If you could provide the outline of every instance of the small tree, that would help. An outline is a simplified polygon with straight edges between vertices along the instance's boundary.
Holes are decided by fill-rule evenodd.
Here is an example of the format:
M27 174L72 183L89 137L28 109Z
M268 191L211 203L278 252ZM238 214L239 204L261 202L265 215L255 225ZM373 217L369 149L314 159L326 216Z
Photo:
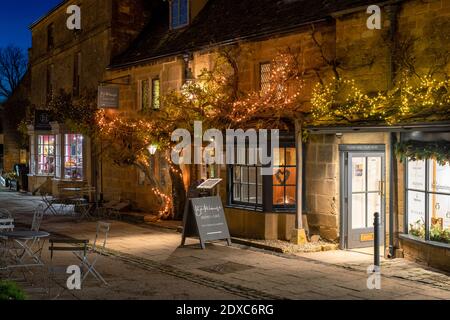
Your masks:
M10 45L5 48L0 48L0 98L9 98L17 87L19 86L20 82L26 71L27 67L27 60L26 56L21 48Z

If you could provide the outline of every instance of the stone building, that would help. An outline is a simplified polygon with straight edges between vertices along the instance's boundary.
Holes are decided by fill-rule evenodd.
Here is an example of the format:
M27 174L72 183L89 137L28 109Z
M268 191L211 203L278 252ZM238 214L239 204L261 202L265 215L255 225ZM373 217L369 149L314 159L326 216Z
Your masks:
M27 71L19 85L8 100L4 102L0 110L1 114L2 131L2 139L1 141L3 154L2 155L3 160L0 165L5 173L13 171L13 166L17 164L27 164L27 151L28 145L26 139L23 134L19 129L19 125L26 115L26 111L29 105L30 87L30 73Z
M58 95L61 90L71 95L74 100L91 92L95 93L103 78L103 73L113 57L121 53L141 31L150 17L152 4L146 1L119 0L66 0L31 25L32 39L32 47L29 54L31 85L30 101L34 108L34 123L29 124L30 148L30 174L29 179L30 191L37 191L54 193L58 192L57 185L64 181L86 183L97 188L97 192L101 194L102 188L99 170L100 166L98 159L94 157L89 137L84 137L78 132L71 132L62 124L54 123L48 113L48 103L52 96ZM66 12L70 5L78 5L81 9L81 30L70 30L67 26L67 21L71 15Z
M248 55L239 61L240 90L249 91L261 88L268 65L277 53L287 48L300 49L302 62L306 70L314 70L330 78L332 62L338 62L347 77L356 81L367 93L387 90L392 86L395 75L395 49L405 38L415 38L414 50L418 71L430 67L433 49L448 50L448 41L433 41L429 34L447 36L450 7L448 0L386 2L382 6L382 28L373 30L367 28L367 8L371 1L278 1L174 0L169 3L161 1L156 8L158 12L138 38L127 50L112 61L105 76L105 81L129 76L130 85L120 87L120 111L138 112L143 108L162 109L157 99L172 89L179 89L190 73L198 75L202 69L212 67L217 48L238 44ZM397 126L378 124L357 123L352 126L331 125L320 127L308 127L310 139L300 149L301 133L295 126L284 135L278 153L286 160L278 166L291 174L290 181L258 177L258 168L247 166L229 166L203 167L198 176L188 176L186 184L195 179L217 176L223 179L220 191L232 235L253 238L290 240L297 227L308 227L309 235L317 234L326 239L339 242L342 248L366 247L373 245L373 212L381 212L386 255L410 257L448 270L450 256L448 243L433 240L430 230L437 222L443 230L449 229L448 184L449 166L438 166L432 159L423 164L410 163L419 178L424 166L442 174L440 178L435 175L426 190L409 189L404 180L413 179L405 172L406 162L396 158L393 151L397 141L420 139L425 142L439 139L448 142L449 125L426 119L421 123L415 121ZM138 172L131 172L113 175L115 168L109 167L106 194L113 196L128 190L128 195L146 210L153 200L146 200L146 189L137 187ZM411 235L410 225L419 214L427 230L422 238ZM436 208L414 208L404 205L412 199L432 198ZM305 99L310 96L311 90L318 80L314 75L305 77ZM143 105L142 90L149 90L150 100L154 105ZM164 175L163 164L157 174Z

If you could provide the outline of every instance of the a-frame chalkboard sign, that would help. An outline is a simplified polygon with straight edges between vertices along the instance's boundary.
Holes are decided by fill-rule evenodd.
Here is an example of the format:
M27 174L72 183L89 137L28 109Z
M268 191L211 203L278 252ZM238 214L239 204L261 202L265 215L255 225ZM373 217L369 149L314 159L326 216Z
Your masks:
M215 196L201 197L202 193L192 188L190 188L188 195L188 200L185 207L183 221L183 228L182 241L181 245L183 246L187 237L199 237L201 248L205 250L205 244L207 241L222 240L227 240L228 245L231 245L231 239L222 203L219 196Z

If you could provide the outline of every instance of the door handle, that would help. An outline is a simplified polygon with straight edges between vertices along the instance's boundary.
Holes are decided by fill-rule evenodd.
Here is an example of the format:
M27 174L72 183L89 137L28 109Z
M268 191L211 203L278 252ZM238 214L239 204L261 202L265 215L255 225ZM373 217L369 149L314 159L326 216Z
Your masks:
M379 180L379 188L378 186L379 192L378 190L379 194L379 195L383 196L384 194L385 181L381 180Z

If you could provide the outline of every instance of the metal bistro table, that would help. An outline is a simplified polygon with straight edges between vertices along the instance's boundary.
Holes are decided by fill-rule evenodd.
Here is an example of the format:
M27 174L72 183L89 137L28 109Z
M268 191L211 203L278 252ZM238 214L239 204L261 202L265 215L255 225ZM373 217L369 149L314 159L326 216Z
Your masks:
M5 239L7 243L6 248L6 252L10 259L12 259L11 264L7 264L5 268L26 268L30 267L45 266L41 259L41 254L45 241L50 235L49 233L41 231L9 231L0 233L0 238Z

